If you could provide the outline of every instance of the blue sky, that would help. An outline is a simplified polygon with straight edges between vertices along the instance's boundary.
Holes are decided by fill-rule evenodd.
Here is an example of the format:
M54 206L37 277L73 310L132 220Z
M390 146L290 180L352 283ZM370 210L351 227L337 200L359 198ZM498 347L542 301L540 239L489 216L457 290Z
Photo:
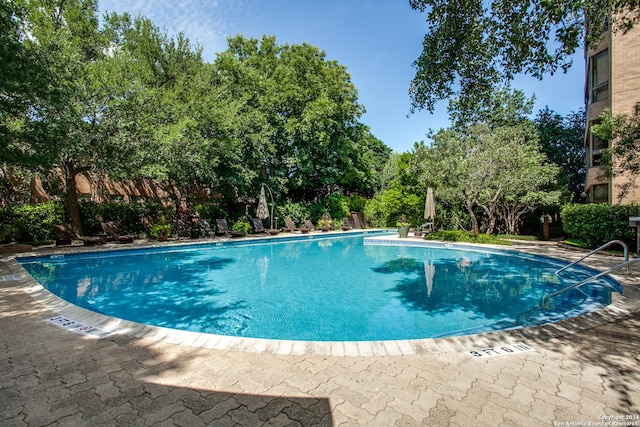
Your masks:
M414 73L412 63L420 54L422 41L426 28L426 15L411 9L407 0L162 0L99 0L99 12L112 11L144 15L172 35L181 31L193 42L202 46L204 59L209 62L213 61L217 52L226 51L226 37L241 34L246 37L260 38L264 35L275 35L277 44L298 44L306 42L325 51L327 60L335 60L346 67L359 94L359 100L368 110L360 120L370 127L373 134L394 150L401 152L410 150L415 142L423 140L428 143L426 135L430 130L448 127L447 102L441 102L433 115L423 110L409 115L410 103L408 88ZM546 77L543 81L527 77L518 77L511 86L536 97L534 114L546 105L562 115L578 110L583 105L584 61L581 51L574 59L574 65L567 74Z

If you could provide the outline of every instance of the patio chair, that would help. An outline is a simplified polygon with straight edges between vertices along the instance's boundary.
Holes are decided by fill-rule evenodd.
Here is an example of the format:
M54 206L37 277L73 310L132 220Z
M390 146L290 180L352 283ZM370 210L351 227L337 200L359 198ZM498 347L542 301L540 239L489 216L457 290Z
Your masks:
M362 222L360 216L356 213L354 212L351 214L354 226L353 228L356 229L362 229L364 228L364 224Z
M71 245L73 240L77 240L78 236L70 225L54 225L56 241L55 246L67 246Z
M172 234L177 235L178 239L179 240L181 236L185 237L189 236L189 230L186 225L183 219L177 219L172 222Z
M101 223L104 233L106 234L107 240L115 241L122 244L125 243L133 243L135 237L131 235L120 235L118 228L114 222L110 221L111 222L103 222Z
M315 226L314 225L310 220L306 219L304 221L305 226L311 231L315 230Z
M81 240L84 245L91 246L105 243L103 239L99 237L88 237L80 238L70 224L63 225L54 225L56 237L56 246L70 246L73 240Z
M255 234L264 233L268 233L268 230L266 230L261 219L259 218L251 218L252 233Z
M207 237L213 230L209 219L200 219L200 229L203 237Z
M297 231L301 229L297 227L296 227L291 218L289 217L287 217L284 219L286 227L284 228L283 229L284 232L288 232Z
M226 219L216 219L216 230L215 235L222 236L230 232L229 229Z

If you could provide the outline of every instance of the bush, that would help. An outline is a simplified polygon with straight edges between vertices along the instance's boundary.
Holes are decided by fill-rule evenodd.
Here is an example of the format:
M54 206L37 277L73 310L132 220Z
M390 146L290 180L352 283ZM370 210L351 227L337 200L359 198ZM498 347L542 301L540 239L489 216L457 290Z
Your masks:
M310 212L308 207L304 203L300 202L293 202L289 200L284 203L284 204L276 206L275 212L275 216L279 217L279 224L284 225L284 218L290 217L295 224L300 224L306 219L310 219Z
M635 246L636 230L628 226L629 217L638 215L638 204L628 205L610 206L606 204L569 204L562 207L561 216L565 233L572 237L583 239L592 249L612 240L622 240L630 246Z
M350 216L350 199L346 196L341 193L337 192L332 194L326 199L327 205L327 211L331 216L334 221L341 222L343 218Z
M423 218L424 210L424 199L414 194L404 193L398 188L391 188L377 195L372 199L367 202L364 210L365 216L371 226L382 228L389 227L395 227L401 216L405 215L408 222L417 227L425 222Z
M195 207L195 210L198 214L200 218L204 219L208 219L214 221L217 219L224 219L228 218L228 214L225 210L218 206L213 204L200 204Z
M240 219L233 223L231 230L241 232L245 234L248 232L251 227L250 223L242 219Z
M138 234L145 231L144 218L152 218L152 223L156 222L158 218L165 216L169 217L173 217L173 210L170 208L163 208L158 201L142 201L134 203L126 203L122 201L100 203L88 201L80 202L81 221L84 235L94 235L102 232L101 221L113 221L118 225L119 231L123 234Z
M356 195L348 197L348 207L350 211L360 212L364 212L367 201L367 199L363 197L358 195Z
M12 209L13 221L13 234L16 241L23 242L41 242L55 239L54 225L64 224L64 210L62 206L55 202L47 202L42 204L30 205L20 205L16 206Z

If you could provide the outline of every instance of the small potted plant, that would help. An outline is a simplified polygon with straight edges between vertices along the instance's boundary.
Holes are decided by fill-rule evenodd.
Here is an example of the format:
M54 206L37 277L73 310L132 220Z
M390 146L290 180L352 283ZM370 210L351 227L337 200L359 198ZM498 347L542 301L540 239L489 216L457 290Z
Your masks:
M405 214L403 214L400 219L396 224L398 229L399 237L402 238L407 238L408 236L409 229L410 225L411 224L407 222Z
M243 220L239 220L234 223L230 232L231 236L234 237L241 237L246 236L247 233L251 226L250 226L249 222Z
M327 232L331 227L332 223L331 221L325 218L323 218L318 221L317 227L323 231L323 232Z
M194 217L191 222L190 237L193 238L199 238L201 233L200 224L200 220L196 217Z
M160 241L166 241L171 234L171 224L155 224L152 228L150 232L150 236Z

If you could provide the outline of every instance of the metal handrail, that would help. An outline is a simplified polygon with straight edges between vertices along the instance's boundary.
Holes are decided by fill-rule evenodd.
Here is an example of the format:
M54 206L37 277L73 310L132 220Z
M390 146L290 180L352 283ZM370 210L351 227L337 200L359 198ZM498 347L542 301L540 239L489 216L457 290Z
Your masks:
M605 244L592 251L578 260L571 263L560 269L555 272L556 275L568 268L574 265L605 248L610 246L614 244L619 244L623 246L624 252L624 262L628 262L628 251L629 253L628 247L626 243L620 240L613 240Z
M573 284L569 286L557 291L550 294L545 294L542 299L542 307L546 309L546 303L549 298L560 294L575 288L577 288L591 282L620 269L620 268L627 267L630 265L640 261L640 257L623 262L617 265L604 272L599 273L595 275L576 284ZM604 282L616 292L620 292L614 286L607 282Z

